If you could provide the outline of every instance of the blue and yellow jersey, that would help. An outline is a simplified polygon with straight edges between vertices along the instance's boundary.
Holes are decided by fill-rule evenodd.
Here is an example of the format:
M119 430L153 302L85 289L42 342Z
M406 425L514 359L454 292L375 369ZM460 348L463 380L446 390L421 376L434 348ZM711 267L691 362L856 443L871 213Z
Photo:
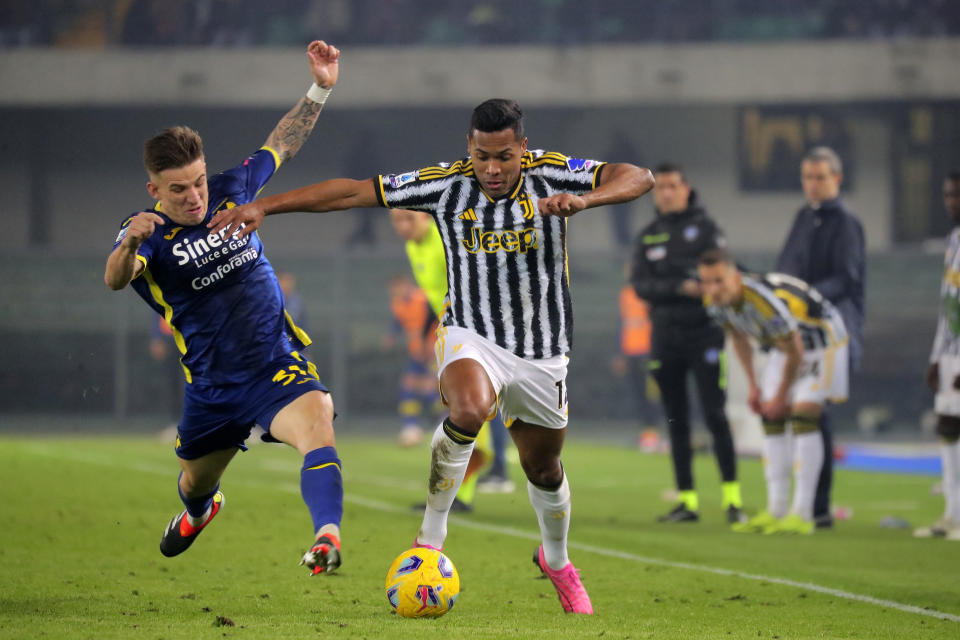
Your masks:
M235 167L208 178L209 208L202 222L194 226L180 226L167 217L158 203L151 209L165 220L138 249L137 257L146 267L131 284L135 291L168 322L173 330L187 382L204 385L230 385L245 382L258 375L273 360L310 344L309 336L295 326L285 310L283 296L273 269L263 253L263 244L256 232L241 239L211 233L206 225L217 211L252 201L277 169L279 160L274 150L264 147ZM114 244L114 249L122 240L133 215L127 217Z
M777 341L799 330L805 349L810 350L838 346L847 342L847 334L841 317L832 304L806 283L792 276L776 273L769 273L762 276L742 274L742 300L740 304L723 307L711 304L709 299L704 300L709 312L723 327L747 334L754 338L765 348L773 347Z
M430 306L437 318L441 318L448 289L447 274L444 245L438 229L435 224L431 224L430 228L424 238L419 242L412 240L406 242L405 247L417 285L426 293Z

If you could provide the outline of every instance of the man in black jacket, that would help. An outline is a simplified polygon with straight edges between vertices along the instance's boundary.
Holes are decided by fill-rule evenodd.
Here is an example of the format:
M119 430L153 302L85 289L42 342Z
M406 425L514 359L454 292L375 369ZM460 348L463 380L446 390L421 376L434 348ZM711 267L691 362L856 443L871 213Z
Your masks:
M802 162L801 181L807 204L798 212L776 264L776 271L797 277L807 282L840 311L849 336L849 372L858 370L862 354L865 277L865 245L863 229L857 217L846 208L838 196L843 177L841 160L833 150L827 147L816 147L809 151ZM826 411L820 416L825 452L814 508L814 518L818 527L831 527L833 523L830 507L830 495L833 473L833 443Z
M722 232L700 205L680 166L662 163L655 171L654 198L657 210L657 219L641 231L636 241L631 280L638 296L650 303L653 328L651 369L661 391L663 409L667 419L676 481L680 502L672 511L658 519L662 522L694 522L699 519L697 494L694 490L687 381L689 372L693 374L707 427L710 431L723 483L722 505L730 523L744 519L740 489L736 474L736 458L730 429L724 409L726 397L726 374L723 331L709 318L702 304L700 285L696 275L697 259L704 251L726 245Z

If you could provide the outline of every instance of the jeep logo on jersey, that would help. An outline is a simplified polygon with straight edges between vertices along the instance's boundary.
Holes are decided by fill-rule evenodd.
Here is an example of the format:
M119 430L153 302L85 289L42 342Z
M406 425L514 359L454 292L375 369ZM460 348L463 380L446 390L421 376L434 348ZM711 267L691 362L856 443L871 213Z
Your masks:
M585 171L598 164L592 160L573 158L567 158L566 164L569 170L573 172Z
M537 228L530 227L517 231L512 230L496 231L485 231L475 226L471 228L469 237L461 241L467 251L474 254L483 251L487 253L495 253L501 250L509 253L516 252L523 254L530 250L535 250L539 248Z

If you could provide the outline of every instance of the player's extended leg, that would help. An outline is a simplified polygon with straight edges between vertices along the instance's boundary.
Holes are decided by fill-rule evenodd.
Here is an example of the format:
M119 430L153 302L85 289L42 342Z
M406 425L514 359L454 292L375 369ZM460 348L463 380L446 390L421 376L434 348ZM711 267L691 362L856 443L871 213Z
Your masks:
M165 556L172 557L184 552L219 511L223 503L223 496L219 489L219 482L225 469L238 450L235 446L227 449L218 450L197 458L189 459L178 458L181 468L181 472L178 478L178 492L186 509L171 520L162 537L160 545L161 553Z
M704 353L704 357L692 367L700 401L706 424L712 436L713 448L721 476L722 484L722 507L726 512L728 522L732 524L745 521L746 517L742 510L742 501L740 485L737 479L737 462L731 430L725 411L726 391L725 353L720 348L710 348Z
M920 538L941 537L960 542L960 417L949 415L938 415L937 432L940 438L940 450L942 466L942 481L945 509L943 517L931 526L918 528L914 532L914 536Z
M293 447L305 457L301 472L301 493L311 515L315 534L315 543L302 559L314 575L334 570L340 566L340 526L343 510L343 488L340 462L335 447L333 424L334 408L330 394L319 390L312 390L299 396L280 410L270 423L269 432L272 437Z
M699 520L698 512L698 497L695 490L692 472L692 452L690 438L689 405L687 390L687 365L684 357L668 356L651 364L653 375L660 389L663 408L667 422L676 486L681 501L670 512L658 518L659 522L695 522Z
M592 614L593 610L589 597L580 580L579 574L568 558L567 541L571 511L571 500L569 484L561 462L561 451L567 429L554 429L528 424L517 419L508 429L517 447L522 467L526 475L529 499L537 515L542 543L534 557L534 562L552 581L557 591L562 607L566 612Z
M464 358L450 363L444 368L440 378L440 387L451 414L437 428L431 441L431 458L427 500L422 524L415 540L415 545L441 549L446 536L449 511L459 489L471 457L477 435L482 425L496 410L496 393L487 373L478 361L468 358Z

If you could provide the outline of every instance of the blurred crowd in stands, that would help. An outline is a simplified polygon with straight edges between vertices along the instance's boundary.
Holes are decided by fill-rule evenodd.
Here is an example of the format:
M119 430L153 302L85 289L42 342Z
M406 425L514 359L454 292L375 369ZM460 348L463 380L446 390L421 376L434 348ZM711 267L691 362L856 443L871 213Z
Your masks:
M317 36L344 45L460 45L482 43L566 45L667 42L754 41L843 38L935 37L960 34L960 2L956 0L382 0L110 0L4 0L0 5L0 47L39 46L102 48L121 46L299 46Z

